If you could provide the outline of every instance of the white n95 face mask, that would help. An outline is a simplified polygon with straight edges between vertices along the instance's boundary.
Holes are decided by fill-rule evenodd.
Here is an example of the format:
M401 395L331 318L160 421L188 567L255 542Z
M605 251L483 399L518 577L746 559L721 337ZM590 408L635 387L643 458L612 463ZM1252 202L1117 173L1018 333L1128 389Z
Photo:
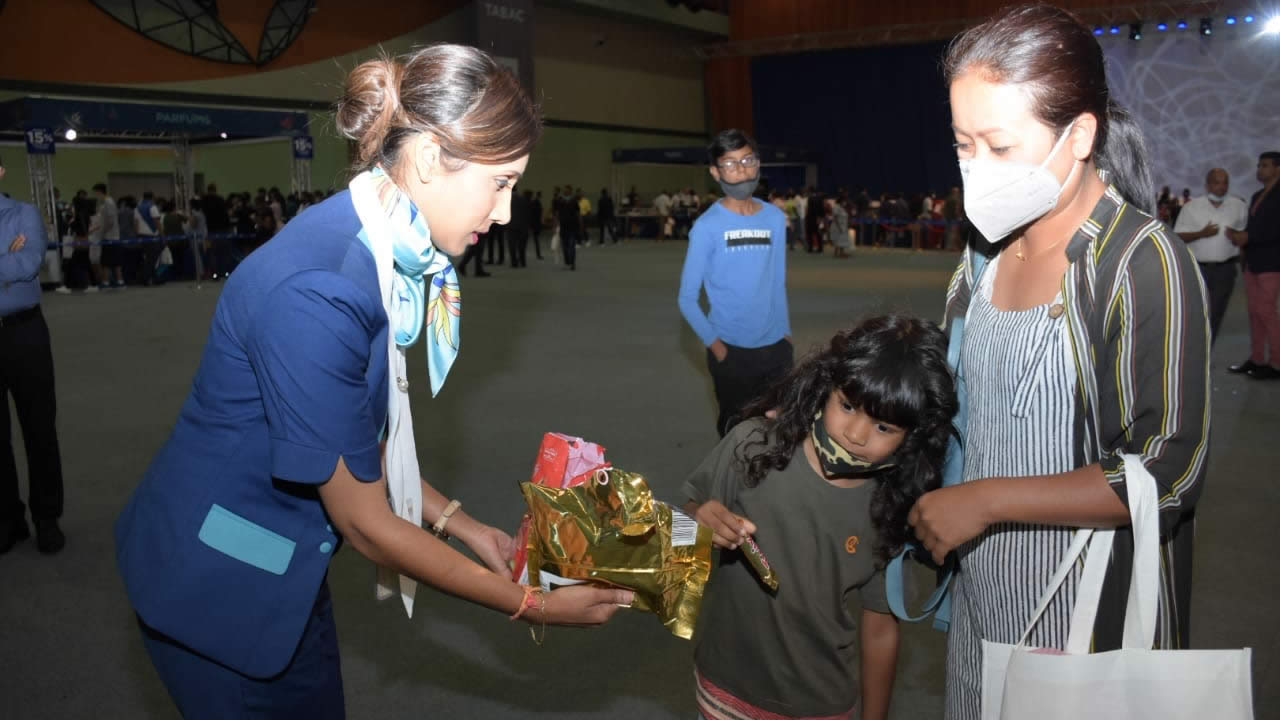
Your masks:
M964 189L964 208L968 218L987 240L994 243L1003 239L1015 230L1043 216L1056 206L1063 190L1063 184L1070 181L1078 163L1074 163L1065 183L1060 183L1046 166L1063 145L1071 130L1070 125L1062 134L1045 160L1038 165L1022 162L1001 161L988 158L965 158L958 161Z

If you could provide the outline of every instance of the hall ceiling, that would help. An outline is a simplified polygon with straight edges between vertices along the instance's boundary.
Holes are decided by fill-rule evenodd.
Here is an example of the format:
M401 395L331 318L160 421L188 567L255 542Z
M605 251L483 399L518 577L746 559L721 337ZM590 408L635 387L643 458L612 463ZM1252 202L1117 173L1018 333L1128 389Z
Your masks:
M262 20L260 35L255 38L241 38L224 24L220 16L218 0L91 0L97 8L147 38L194 57L238 64L264 65L275 59L298 37L315 8L316 0L274 0ZM268 3L256 3L261 8Z
M456 21L457 14L469 0L0 0L0 82L80 84L91 83L130 84L189 82L276 71L339 57L411 33L452 15L449 33L464 26Z

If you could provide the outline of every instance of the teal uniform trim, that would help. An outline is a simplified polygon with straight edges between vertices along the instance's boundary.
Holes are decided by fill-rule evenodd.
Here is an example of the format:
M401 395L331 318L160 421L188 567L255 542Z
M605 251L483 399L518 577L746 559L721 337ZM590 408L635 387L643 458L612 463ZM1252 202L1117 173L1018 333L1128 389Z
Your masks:
M210 509L198 534L199 540L208 546L244 563L276 575L285 575L292 558L296 543L240 516L215 503Z

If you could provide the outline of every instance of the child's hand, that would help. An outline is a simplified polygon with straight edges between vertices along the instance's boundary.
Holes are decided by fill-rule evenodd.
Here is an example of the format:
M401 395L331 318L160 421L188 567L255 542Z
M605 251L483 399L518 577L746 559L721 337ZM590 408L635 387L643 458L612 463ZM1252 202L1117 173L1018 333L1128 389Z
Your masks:
M710 500L698 506L694 515L698 523L712 529L714 533L713 542L718 547L730 549L735 549L745 540L747 536L755 533L756 527L752 522L732 512L718 501Z

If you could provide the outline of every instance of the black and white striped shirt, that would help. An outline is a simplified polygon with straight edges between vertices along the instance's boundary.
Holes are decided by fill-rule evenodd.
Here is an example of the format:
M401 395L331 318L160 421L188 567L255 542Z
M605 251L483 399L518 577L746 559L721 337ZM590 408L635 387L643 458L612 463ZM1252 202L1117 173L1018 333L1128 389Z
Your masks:
M1075 370L1061 296L1044 305L1020 311L1002 311L991 304L993 281L1002 258L997 256L986 266L966 319L961 362L968 387L981 390L968 393L964 478L966 482L989 477L1020 477L1064 473L1074 469L1073 437ZM997 523L958 549L961 570L953 587L953 610L947 657L946 712L947 720L977 720L981 717L982 641L1015 644L1026 628L1040 596L1072 541L1072 528L1018 523ZM1031 647L1064 648L1069 630L1079 568L1050 603L1027 641Z

